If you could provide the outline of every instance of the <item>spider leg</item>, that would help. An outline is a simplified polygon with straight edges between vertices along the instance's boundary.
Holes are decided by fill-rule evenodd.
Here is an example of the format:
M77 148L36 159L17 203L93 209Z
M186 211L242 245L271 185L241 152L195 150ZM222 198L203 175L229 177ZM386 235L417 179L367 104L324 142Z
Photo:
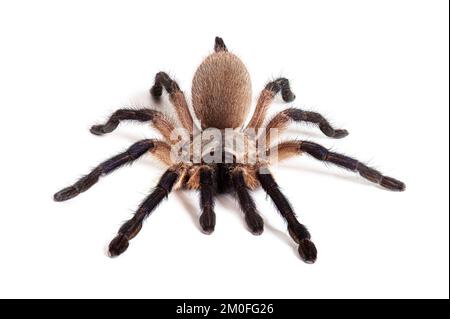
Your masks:
M246 129L251 128L257 129L261 127L263 123L266 116L266 113L275 96L281 91L282 98L286 102L290 102L294 100L295 96L290 87L289 80L285 78L280 78L268 83L262 92L261 92L256 105L254 113Z
M283 195L273 177L269 172L262 173L258 171L258 178L262 187L271 198L283 218L287 221L289 234L299 246L298 251L303 260L308 263L314 263L317 257L317 251L315 245L310 239L310 234L306 227L298 221L294 212L287 198Z
M168 169L161 177L156 187L153 191L141 204L133 217L121 226L116 237L109 243L109 253L112 258L123 253L129 246L129 241L137 235L141 229L143 222L164 198L168 196L179 176L179 171L175 169Z
M357 172L364 178L370 181L390 190L399 191L405 190L405 184L402 182L391 177L385 176L378 171L365 165L357 160L347 156L338 153L330 152L329 150L322 146L313 142L301 141L299 145L300 150L309 154L319 160L329 162L341 167Z
M295 95L291 90L289 82L289 80L285 78L279 78L269 83L268 83L265 88L265 89L270 91L272 92L274 96L281 91L282 99L286 102L291 102L295 99Z
M179 119L184 128L188 130L191 134L193 131L193 120L185 97L179 86L176 81L172 80L167 73L163 72L156 73L154 84L150 90L151 96L157 100L161 99L163 88L168 92L170 101L174 105Z
M72 185L54 194L54 201L64 201L72 198L87 190L96 183L97 183L100 177L108 174L120 167L137 159L148 151L152 152L156 152L159 148L154 145L165 144L167 143L152 140L150 139L146 139L138 142L129 147L126 151L119 154L103 162L96 167L88 174L80 179ZM166 157L168 154L163 154L164 148L159 157Z
M264 223L262 218L257 211L255 203L249 192L249 189L245 182L243 172L241 168L237 168L232 171L232 183L237 195L239 204L245 216L245 220L250 231L255 235L259 235L263 232L264 228Z
M369 167L357 160L348 156L330 151L321 145L312 142L304 141L288 141L277 145L279 158L287 158L305 152L308 154L321 161L332 163L338 166L360 174L364 178L385 188L395 191L404 191L406 187L404 183L391 177L385 176L380 172L370 167Z
M119 109L112 114L109 118L105 124L95 125L91 127L90 132L96 135L102 135L111 132L117 128L121 121L125 120L129 120L142 122L146 122L151 121L154 127L159 130L166 140L171 141L171 134L174 129L174 125L160 112L154 110L148 109Z
M326 136L334 138L342 138L348 135L348 131L343 129L334 129L328 121L320 114L315 112L305 111L295 108L290 108L280 112L274 116L266 126L266 140L267 145L270 145L270 129L278 129L279 132L286 129L289 123L293 121L298 122L307 122L312 123L318 125L320 129Z
M202 213L199 219L200 224L204 233L207 234L211 234L214 230L216 222L216 216L214 210L214 198L213 177L213 173L212 169L207 166L204 166L200 169L199 174L200 204L202 211Z

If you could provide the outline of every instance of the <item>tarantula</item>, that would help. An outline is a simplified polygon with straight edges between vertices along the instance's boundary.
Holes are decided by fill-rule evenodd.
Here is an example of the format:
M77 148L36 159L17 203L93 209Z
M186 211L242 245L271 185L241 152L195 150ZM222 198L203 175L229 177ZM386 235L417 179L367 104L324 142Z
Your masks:
M174 146L180 144L180 137L174 137L177 126L159 111L148 109L119 109L111 115L105 124L92 126L91 133L101 135L112 132L124 120L150 122L163 136L164 140L148 139L139 141L123 152L101 163L88 174L72 185L54 194L54 201L64 201L74 197L92 187L100 178L149 152L168 166L152 193L144 200L132 218L123 224L109 246L109 256L121 255L129 247L129 241L137 235L144 221L162 200L174 189L194 189L200 192L201 213L199 220L202 230L207 234L213 233L215 227L214 196L221 193L235 193L249 230L256 235L263 233L264 223L249 192L261 186L272 200L282 217L286 220L288 232L297 245L299 254L306 263L316 262L317 250L306 227L299 222L290 204L267 168L274 161L306 153L317 159L358 173L364 178L389 190L402 191L406 188L403 182L384 175L353 158L333 152L314 142L291 140L269 147L271 138L270 131L274 129L283 130L292 122L307 122L315 124L327 137L342 138L349 134L346 130L333 128L323 116L317 113L291 108L280 112L264 125L266 112L278 92L286 103L296 99L286 78L279 78L267 84L260 94L251 120L244 128L243 124L250 109L252 95L250 76L245 66L237 56L229 52L222 39L216 36L214 52L205 58L195 73L192 84L192 105L196 116L199 120L201 129L197 129L185 98L178 84L163 72L158 73L150 93L156 101L160 100L164 88L175 108L180 125L187 131L188 139L181 143L184 148L192 149L196 137L211 128L224 132L228 129L243 134L246 144L244 150L231 152L221 143L213 149L201 150L200 160L194 161L192 155L176 160L173 155ZM256 160L252 162L248 160L250 154L249 145L260 146L259 140L250 142L250 132L258 129L266 140L261 153L256 154ZM275 150L278 156L261 156ZM216 151L223 151L219 157L210 157ZM243 161L237 161L242 152L246 155Z

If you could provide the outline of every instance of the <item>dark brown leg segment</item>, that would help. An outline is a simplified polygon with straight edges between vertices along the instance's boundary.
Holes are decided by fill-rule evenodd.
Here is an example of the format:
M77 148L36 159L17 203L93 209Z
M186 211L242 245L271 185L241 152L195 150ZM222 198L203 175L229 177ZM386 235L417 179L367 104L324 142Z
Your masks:
M132 162L154 147L154 141L149 139L140 141L134 144L124 152L117 155L103 162L95 168L87 175L83 177L74 184L54 194L54 201L64 201L72 198L87 190L96 183L97 183L100 177L108 174L120 167Z
M200 176L200 204L202 211L199 221L202 228L203 232L207 234L211 234L214 230L216 222L216 216L214 210L214 199L213 176L213 172L211 168L207 167L202 167L199 172Z
M164 198L168 196L179 176L177 171L169 169L164 173L155 189L153 191L142 203L133 217L122 225L118 232L118 234L111 242L109 246L109 253L112 258L123 253L129 246L129 241L137 235L141 229L143 222Z
M269 83L268 83L265 88L267 90L272 91L274 96L275 95L281 91L281 95L284 101L287 102L291 102L295 99L295 95L291 90L289 82L289 80L285 78L279 78Z
M178 91L180 91L180 88L176 81L172 80L167 73L163 72L160 72L156 74L155 78L155 82L153 86L150 90L151 95L156 99L159 99L161 96L163 91L163 87L167 92L168 94L172 94Z
M287 198L283 195L273 177L268 171L263 174L258 172L258 178L262 187L271 198L283 218L287 221L289 234L299 246L298 251L303 260L308 263L315 263L317 256L317 251L314 244L310 239L310 234L306 227L298 221L292 208Z
M233 186L236 192L238 199L239 204L245 216L245 220L250 231L255 235L259 235L263 232L264 228L264 223L256 208L254 201L249 192L249 189L245 183L244 177L242 171L239 169L237 169L232 172L232 178Z

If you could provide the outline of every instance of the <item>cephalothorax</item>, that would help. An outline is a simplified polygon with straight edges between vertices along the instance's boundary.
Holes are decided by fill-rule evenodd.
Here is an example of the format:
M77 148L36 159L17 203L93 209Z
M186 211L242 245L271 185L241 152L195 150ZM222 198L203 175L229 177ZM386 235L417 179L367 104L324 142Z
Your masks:
M333 152L314 142L293 140L271 145L271 129L284 130L290 122L309 122L317 125L326 136L334 138L342 138L349 134L346 130L334 129L325 118L318 113L289 108L275 115L271 120L264 124L267 110L275 96L280 92L284 102L292 102L295 98L287 79L279 78L267 84L260 94L253 115L245 127L244 122L251 106L251 83L249 73L240 59L228 51L222 39L216 38L214 52L205 59L196 71L192 85L192 105L196 116L200 122L200 129L196 128L184 95L177 83L162 71L156 75L154 84L150 91L152 97L159 101L164 88L169 95L169 99L175 107L180 124L189 137L186 145L191 149L196 136L211 128L223 131L230 129L241 132L248 140L249 132L257 130L265 139L262 155L276 149L276 157L258 157L253 161L247 160L248 151L244 149L233 154L226 150L224 144L219 145L224 155L211 161L210 152L202 152L199 161L195 161L192 156L177 160L173 155L174 146L179 144L179 139L174 138L174 131L179 128L160 112L152 109L120 109L113 113L105 124L92 126L91 130L92 134L101 135L112 132L123 120L150 122L163 136L163 140L149 139L141 140L131 146L125 151L100 164L89 173L74 184L54 194L55 201L67 200L87 190L103 176L149 152L155 156L168 166L152 193L144 200L132 218L123 224L109 246L110 257L120 255L128 248L129 242L140 230L144 221L162 200L174 189L194 189L199 191L200 197L201 214L199 220L202 230L209 235L215 228L214 196L218 193L228 192L235 195L244 214L246 223L253 234L258 235L263 232L264 223L249 192L261 186L271 199L286 222L288 231L293 240L299 245L298 250L301 257L305 262L312 263L316 260L317 252L306 227L299 222L290 204L279 188L268 169L269 165L275 161L306 153L319 160L339 166L358 173L368 180L391 190L402 191L406 188L403 183L393 178L385 176L355 159ZM241 152L246 153L243 161L237 159ZM258 141L253 144L261 146Z

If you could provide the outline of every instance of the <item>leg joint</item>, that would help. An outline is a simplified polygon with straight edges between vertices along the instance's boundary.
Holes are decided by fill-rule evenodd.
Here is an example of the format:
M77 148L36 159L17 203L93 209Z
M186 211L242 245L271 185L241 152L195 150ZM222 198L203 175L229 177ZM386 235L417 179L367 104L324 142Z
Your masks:
M167 196L170 191L171 191L173 186L177 180L179 176L179 173L173 170L167 170L163 175L160 180L157 186L159 188L165 191L165 195Z
M130 156L133 161L154 147L154 141L150 139L145 139L147 140L142 140L134 144L128 148L126 152Z
M318 144L312 142L302 141L300 145L301 150L306 152L312 156L319 160L326 161L329 153L329 152L326 148Z
M294 121L297 122L305 120L305 115L304 117L305 112L303 110L295 108L290 108L283 111L284 114Z
M208 167L202 167L199 172L199 181L201 186L212 186L213 184L212 170Z
M278 187L278 185L274 179L271 174L262 174L258 172L258 180L259 180L262 187L267 193L272 192L272 190L277 189Z
M155 86L163 86L169 94L171 94L177 91L181 91L177 83L171 79L167 73L164 72L160 72L156 74L155 79Z
M343 155L331 152L330 152L327 157L327 161L339 166L343 167L352 171L356 171L357 170L359 165L359 161L350 157Z

